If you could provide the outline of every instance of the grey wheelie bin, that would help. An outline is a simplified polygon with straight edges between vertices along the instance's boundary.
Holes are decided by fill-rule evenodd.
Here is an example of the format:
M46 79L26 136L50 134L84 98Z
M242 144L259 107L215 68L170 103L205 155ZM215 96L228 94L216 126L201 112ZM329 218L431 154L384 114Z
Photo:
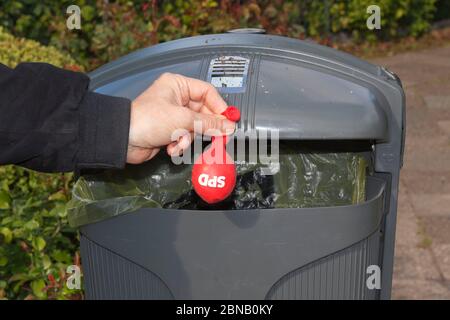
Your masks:
M227 102L240 108L242 116L236 133L252 130L277 129L281 145L313 147L318 153L357 154L368 164L363 167L363 199L349 203L323 202L319 205L296 205L295 196L287 206L265 205L207 208L190 205L189 196L182 206L148 205L152 200L143 186L139 191L144 195L139 199L126 192L113 206L106 197L97 203L89 190L83 196L91 197L83 208L74 206L69 213L81 232L81 251L85 291L87 299L390 299L392 277L399 174L402 164L405 118L405 97L399 79L390 71L335 50L307 42L276 36L239 32L194 37L169 42L138 51L106 65L91 73L91 89L97 92L134 99L164 72L177 73L207 81L215 85ZM289 195L293 189L306 185L315 190L316 186L308 182L311 176L295 169L277 180L278 188ZM326 183L320 187L326 193L329 182L348 178L347 165L337 164L326 175L319 176ZM133 182L133 178L122 178L114 185L119 188ZM294 187L284 188L283 183L291 183L297 176L304 175ZM139 167L151 175L152 161ZM110 172L103 182L115 179L121 172ZM246 197L251 203L252 192L244 190L238 197ZM308 162L311 170L319 168L316 162ZM289 160L281 163L281 170L290 165ZM338 188L337 199L347 192ZM308 196L300 188L299 197ZM85 181L87 188L96 184Z

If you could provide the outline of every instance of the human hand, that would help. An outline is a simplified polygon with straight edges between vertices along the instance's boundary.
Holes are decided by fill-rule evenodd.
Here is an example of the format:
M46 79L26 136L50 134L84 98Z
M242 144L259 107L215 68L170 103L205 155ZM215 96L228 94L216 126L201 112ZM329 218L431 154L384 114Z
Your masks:
M161 147L165 146L169 155L177 155L189 147L194 135L194 129L199 130L194 125L194 121L200 121L202 125L199 133L207 133L208 130L215 129L225 134L231 134L235 129L235 123L226 119L221 113L226 110L227 105L214 87L210 83L176 74L164 73L154 83L132 102L127 159L127 163L137 164L151 159L158 153ZM178 137L176 141L172 141L172 134L178 129L186 129L189 133Z

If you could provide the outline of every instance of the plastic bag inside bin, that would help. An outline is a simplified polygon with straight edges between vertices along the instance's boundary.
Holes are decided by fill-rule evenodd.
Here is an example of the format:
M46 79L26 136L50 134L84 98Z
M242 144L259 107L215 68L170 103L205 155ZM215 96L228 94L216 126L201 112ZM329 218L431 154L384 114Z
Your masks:
M100 173L81 176L74 185L72 199L68 205L68 216L71 226L79 226L99 221L142 208L159 208L205 210L224 210L315 207L357 204L365 200L365 181L368 162L361 152L325 152L303 147L299 147L300 143L279 142L279 167L274 175L265 175L263 168L267 166L260 163L253 164L246 162L237 163L237 179L235 189L229 198L215 205L207 204L196 195L191 183L192 165L185 164L177 165L173 163L166 153L161 151L155 158L142 165L127 166L125 170L107 170Z

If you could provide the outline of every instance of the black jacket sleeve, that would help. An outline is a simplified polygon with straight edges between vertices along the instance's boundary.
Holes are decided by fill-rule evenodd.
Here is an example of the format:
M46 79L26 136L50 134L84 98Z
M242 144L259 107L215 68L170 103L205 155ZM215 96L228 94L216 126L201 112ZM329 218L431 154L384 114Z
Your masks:
M121 168L125 165L128 141L130 114L130 100L88 92L89 77L84 74L65 70L41 63L23 63L12 69L0 64L0 164L15 164L43 172L68 171L89 168Z

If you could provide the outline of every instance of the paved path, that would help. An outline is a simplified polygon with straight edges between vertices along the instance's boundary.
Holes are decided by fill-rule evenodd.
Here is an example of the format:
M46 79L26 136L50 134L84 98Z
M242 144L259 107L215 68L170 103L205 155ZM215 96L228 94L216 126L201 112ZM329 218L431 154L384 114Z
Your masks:
M394 274L392 299L450 299L450 46L409 53L401 54L386 58L374 59L374 63L386 66L401 78L406 93L407 119L405 162L401 174Z

